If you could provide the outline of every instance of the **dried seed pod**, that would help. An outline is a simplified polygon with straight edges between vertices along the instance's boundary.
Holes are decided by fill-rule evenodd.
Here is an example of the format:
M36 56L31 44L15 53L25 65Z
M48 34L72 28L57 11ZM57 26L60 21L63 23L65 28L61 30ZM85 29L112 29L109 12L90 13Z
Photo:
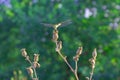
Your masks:
M37 62L33 62L33 67L35 68L39 68L40 66L41 65Z
M74 56L73 59L74 61L78 61L79 59L79 57L78 56Z
M93 58L96 59L97 55L97 53L96 48L95 48L92 54Z
M34 54L34 62L38 62L39 60L39 54Z
M22 49L21 50L22 56L26 57L27 55L26 49L24 48Z
M56 45L56 51L60 51L62 48L62 41L58 41Z
M57 41L59 36L58 35L58 30L53 30L53 35L52 39L55 43Z
M76 52L76 55L80 56L82 52L82 47L79 47Z
M37 62L33 62L33 67L36 68L37 66Z
M27 70L28 74L32 77L33 77L33 69L30 67L28 67Z
M92 69L93 68L95 68L95 60L96 59L93 58L89 59Z
M74 61L78 61L80 56L82 52L82 47L79 47L76 52L76 54L73 58Z
M90 58L92 59L89 59L90 63L94 64L95 62L94 58Z
M38 62L36 67L40 68L39 67L41 66Z

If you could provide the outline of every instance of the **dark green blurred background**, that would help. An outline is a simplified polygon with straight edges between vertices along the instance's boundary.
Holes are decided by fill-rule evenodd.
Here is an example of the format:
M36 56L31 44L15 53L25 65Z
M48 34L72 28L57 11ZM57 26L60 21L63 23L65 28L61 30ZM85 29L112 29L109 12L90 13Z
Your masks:
M85 76L89 76L89 71L91 70L90 65L88 61L94 48L97 48L98 56L97 55L96 67L94 73L94 80L120 80L120 24L119 26L120 20L120 0L0 0L0 80L15 80L12 78L16 76L21 77L20 80L27 80L24 78L28 78L30 80L25 68L29 66L29 65L20 54L20 48L26 48L28 53L32 58L34 53L40 53L40 61L41 67L37 71L40 80L75 80L73 73L71 72L69 68L55 51L55 46L51 39L52 39L52 28L47 28L40 24L41 22L48 23L56 23L70 19L72 20L72 24L68 25L65 27L59 28L59 32L60 38L63 42L63 50L62 50L64 55L68 56L68 60L74 68L74 63L72 59L76 51L79 46L83 46L83 52L81 56L78 64L79 68L78 73L81 80L85 80Z

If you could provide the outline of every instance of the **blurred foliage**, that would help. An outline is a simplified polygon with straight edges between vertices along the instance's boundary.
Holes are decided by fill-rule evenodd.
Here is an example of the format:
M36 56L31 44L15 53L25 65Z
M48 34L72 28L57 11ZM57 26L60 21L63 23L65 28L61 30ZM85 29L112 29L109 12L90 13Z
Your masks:
M94 75L94 79L97 80L120 80L120 59L119 61L120 53L120 24L119 26L120 18L120 0L113 0L115 1L109 0L0 0L0 79L3 80L8 80L14 75L13 71L19 70L19 69L23 71L25 76L29 77L27 74L25 69L28 64L25 64L28 62L25 62L20 53L20 49L22 48L26 48L29 54L38 53L40 54L40 60L41 68L37 70L40 79L43 80L74 80L74 76L70 70L64 62L56 53L54 49L55 49L55 45L53 44L51 40L52 36L52 29L50 28L45 27L39 23L42 23L40 22L49 23L56 23L70 19L72 20L72 24L65 27L59 29L60 38L62 39L63 43L63 54L68 56L68 60L72 66L73 65L74 65L72 58L76 51L78 46L83 46L83 52L79 62L79 77L83 80L85 80L85 76L88 76L89 74L90 69L88 60L91 56L92 51L96 47L98 51L98 55Z
M21 70L17 70L19 71L13 71L13 78L12 76L10 80L27 80L27 79L23 74Z

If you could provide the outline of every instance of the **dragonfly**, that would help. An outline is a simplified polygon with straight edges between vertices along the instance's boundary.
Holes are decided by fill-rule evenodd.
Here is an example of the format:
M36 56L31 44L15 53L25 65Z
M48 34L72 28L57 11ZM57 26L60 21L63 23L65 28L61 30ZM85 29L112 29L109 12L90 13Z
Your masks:
M72 21L71 20L67 20L56 24L52 24L42 23L41 24L47 27L53 27L56 31L58 27L62 27L72 23Z

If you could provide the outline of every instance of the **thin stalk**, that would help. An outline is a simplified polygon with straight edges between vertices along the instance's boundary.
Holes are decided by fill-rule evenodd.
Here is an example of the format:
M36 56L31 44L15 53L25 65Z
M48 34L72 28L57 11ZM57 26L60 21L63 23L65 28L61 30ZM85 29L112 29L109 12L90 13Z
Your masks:
M35 67L33 65L30 59L27 59L27 60L32 66L34 73L35 78L38 79Z
M79 80L77 73L78 69L77 63L79 62L77 61L75 61L75 69L73 69L73 68L69 63L66 58L66 56L64 57L61 52L60 50L56 50L60 56L65 62L71 70L75 76L76 80ZM58 44L56 43L59 41L55 41L56 46L56 48Z
M33 67L34 74L36 79L38 80L37 74L36 73L36 69Z
M91 71L89 80L92 80L93 72L94 72L94 68L92 68L92 71Z
M65 62L69 67L74 74L75 71L74 70L67 60L66 57L63 56L59 50L58 53Z
M75 69L74 74L77 80L79 80L77 73L78 69L78 63L77 65L78 61L75 61Z

